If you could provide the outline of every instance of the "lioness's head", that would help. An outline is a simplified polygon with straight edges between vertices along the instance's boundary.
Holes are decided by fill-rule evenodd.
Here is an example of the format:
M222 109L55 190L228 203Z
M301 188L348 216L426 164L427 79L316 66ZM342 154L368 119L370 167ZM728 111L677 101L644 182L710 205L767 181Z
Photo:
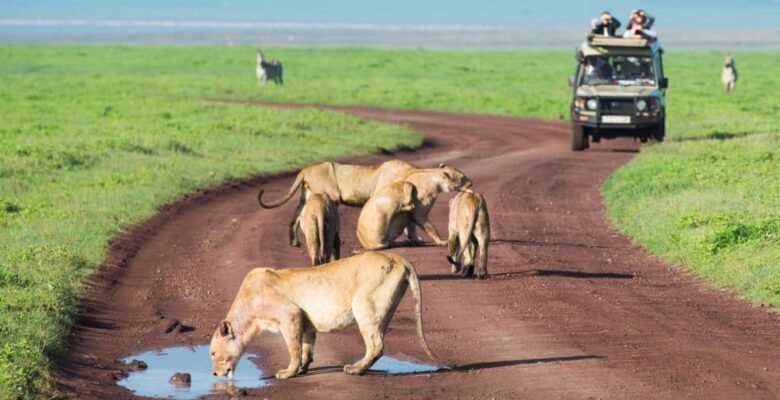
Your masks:
M228 320L223 320L218 326L212 337L210 348L213 375L232 377L237 364L241 357L244 351L243 345L236 337L232 324Z
M445 192L456 191L470 188L472 184L471 180L460 171L455 168L444 164L440 164L439 167L442 173L443 189Z

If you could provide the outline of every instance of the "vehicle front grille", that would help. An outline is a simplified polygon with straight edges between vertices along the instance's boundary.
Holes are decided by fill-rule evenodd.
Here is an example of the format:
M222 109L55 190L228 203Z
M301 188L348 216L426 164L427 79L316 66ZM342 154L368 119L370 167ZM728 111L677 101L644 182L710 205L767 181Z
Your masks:
M628 114L633 113L635 108L633 99L600 98L599 101L600 105L601 113L607 115L624 115Z

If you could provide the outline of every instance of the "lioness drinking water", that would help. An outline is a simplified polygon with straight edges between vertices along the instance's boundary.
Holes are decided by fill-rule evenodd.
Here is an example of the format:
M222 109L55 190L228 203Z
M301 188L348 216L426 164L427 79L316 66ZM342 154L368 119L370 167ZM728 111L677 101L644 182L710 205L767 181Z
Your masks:
M406 259L394 254L379 252L368 252L315 267L286 269L255 268L246 276L224 320L220 322L211 340L210 349L213 375L231 376L247 346L255 336L263 331L281 332L291 356L289 366L275 373L276 379L284 379L307 372L313 358L312 354L317 332L332 332L346 328L356 322L366 346L365 356L355 364L344 366L344 372L351 374L364 374L383 353L383 339L393 315L408 285L413 296L417 335L423 349L432 360L437 360L426 342L423 330L421 290L415 269Z

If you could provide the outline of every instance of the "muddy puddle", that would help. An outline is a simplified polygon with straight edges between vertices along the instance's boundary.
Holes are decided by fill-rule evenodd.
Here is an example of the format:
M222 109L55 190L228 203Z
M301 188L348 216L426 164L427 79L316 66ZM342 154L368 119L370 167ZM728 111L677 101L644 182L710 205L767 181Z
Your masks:
M421 373L436 372L445 369L434 365L419 363L414 361L402 360L388 356L383 356L368 370L374 373L397 374L404 374Z
M127 364L136 359L147 363L147 369L130 373L128 377L116 382L139 396L180 399L191 399L210 394L231 393L242 388L255 388L269 385L271 381L262 379L264 373L257 365L258 355L247 352L238 364L233 379L212 375L208 344L192 347L173 347L155 351L150 351L130 356L124 359ZM370 373L389 374L404 374L436 372L443 369L437 366L383 355L370 369ZM191 377L190 385L176 385L168 382L175 373L188 373Z
M252 360L258 358L257 354L246 353L237 365L233 379L212 375L208 344L192 347L175 347L141 353L125 358L124 361L128 363L135 359L145 362L148 366L146 370L131 372L128 377L116 383L141 396L180 399L191 399L208 394L234 391L240 388L254 388L269 385L268 381L262 379L263 373ZM188 373L192 376L190 386L182 385L176 385L169 383L169 379L177 372Z

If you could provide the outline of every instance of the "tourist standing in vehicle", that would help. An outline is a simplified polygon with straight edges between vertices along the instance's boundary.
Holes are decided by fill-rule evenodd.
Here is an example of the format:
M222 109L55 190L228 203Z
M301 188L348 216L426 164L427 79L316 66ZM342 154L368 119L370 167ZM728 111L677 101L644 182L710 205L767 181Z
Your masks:
M631 11L629 21L626 27L627 31L632 29L636 25L641 25L643 29L651 29L653 24L654 24L655 18L644 10L640 9L638 10L636 9Z
M621 26L621 22L612 16L608 11L604 11L598 19L592 19L592 33L595 34L607 36L615 36L617 29Z
M657 39L657 33L650 28L654 22L654 17L650 16L643 10L632 10L631 18L622 37L630 38L631 37L641 37L649 40L653 40Z

